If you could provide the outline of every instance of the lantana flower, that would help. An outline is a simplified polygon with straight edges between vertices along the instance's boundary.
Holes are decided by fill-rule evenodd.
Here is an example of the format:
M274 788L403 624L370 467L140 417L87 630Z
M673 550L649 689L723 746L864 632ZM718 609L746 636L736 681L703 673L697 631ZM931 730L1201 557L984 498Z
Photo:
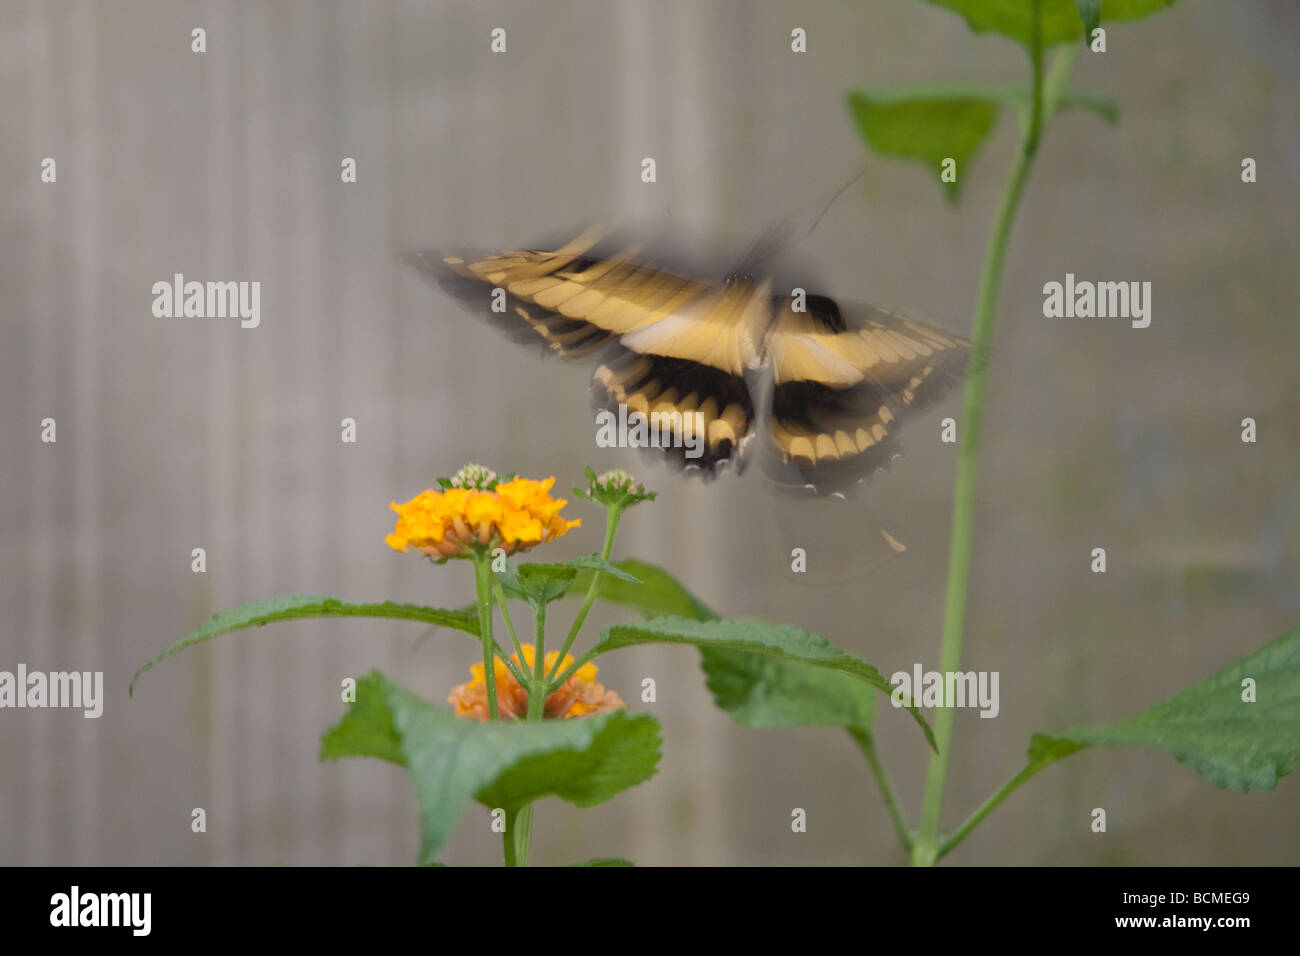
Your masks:
M572 718L625 708L626 704L616 692L607 689L595 680L599 669L595 664L588 662L577 669L564 684L547 696L543 713L544 718ZM487 688L483 663L471 665L472 681L453 687L449 699L457 716L470 717L486 722L488 718ZM493 662L499 712L501 719L521 719L527 714L529 693L516 680L504 661L499 657L494 657ZM524 673L533 673L535 650L533 644L521 644L525 662ZM551 672L559 651L549 651L544 662L547 672ZM566 655L561 665L560 674L574 663L573 655ZM519 666L519 654L512 654L510 659Z
M441 490L427 489L404 504L390 503L398 516L394 531L385 538L387 545L402 553L412 548L436 560L463 556L477 545L487 551L501 546L507 554L526 550L559 537L581 524L580 519L567 520L560 513L568 501L550 496L555 477L540 481L510 476L503 480L489 469L473 464L465 466L452 479L440 479Z

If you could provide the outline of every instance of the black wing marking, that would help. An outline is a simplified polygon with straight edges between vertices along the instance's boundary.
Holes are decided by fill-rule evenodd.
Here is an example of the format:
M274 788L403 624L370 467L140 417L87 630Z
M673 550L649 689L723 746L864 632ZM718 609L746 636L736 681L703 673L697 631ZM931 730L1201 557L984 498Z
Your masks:
M806 296L805 311L796 311L791 297L778 301L776 317L766 343L766 357L772 366L773 388L764 441L763 470L781 484L806 487L819 493L842 490L890 464L902 452L896 433L904 419L944 395L965 369L969 342L934 327L878 308L864 308L846 320L836 302L824 296Z
M765 285L744 280L717 285L637 262L639 248L629 245L598 249L606 230L596 227L553 250L517 250L496 254L425 252L408 254L404 259L473 310L480 312L518 341L541 343L543 350L569 359L603 355L593 377L597 401L618 415L620 405L646 416L646 429L679 467L698 468L707 476L740 457L754 431L755 410L743 374L757 364L771 315L770 294Z

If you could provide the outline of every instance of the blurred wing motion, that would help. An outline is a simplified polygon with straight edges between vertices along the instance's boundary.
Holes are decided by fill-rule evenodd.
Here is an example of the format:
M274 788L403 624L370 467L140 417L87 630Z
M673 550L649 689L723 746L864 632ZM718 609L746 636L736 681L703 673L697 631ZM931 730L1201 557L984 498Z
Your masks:
M802 484L829 491L850 484L888 465L901 451L896 434L902 419L943 395L965 369L968 342L936 328L877 308L865 307L847 321L832 298L808 294L801 310L793 297L779 301L766 345L766 357L772 368L771 418L766 431L764 470L783 484Z
M600 401L612 411L640 412L659 434L679 439L666 450L679 464L711 476L730 463L744 467L755 435L762 433L762 468L780 483L825 492L854 483L888 463L899 450L894 433L904 415L941 395L964 368L967 343L935 328L873 308L846 319L834 301L821 295L774 294L771 280L735 272L720 283L685 277L676 271L645 264L638 244L600 248L607 232L597 226L552 251L518 250L493 255L422 251L404 258L468 306L487 315L516 339L531 340L564 357L599 359L593 378ZM750 380L771 366L770 406L757 409Z

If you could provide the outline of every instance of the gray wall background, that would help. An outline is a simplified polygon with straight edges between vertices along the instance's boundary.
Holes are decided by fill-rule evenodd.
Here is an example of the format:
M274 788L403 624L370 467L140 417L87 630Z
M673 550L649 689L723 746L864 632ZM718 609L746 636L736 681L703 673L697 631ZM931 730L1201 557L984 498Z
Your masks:
M1023 80L1027 61L1009 41L969 35L956 16L914 2L86 3L0 2L0 335L0 668L104 670L108 702L99 721L64 711L0 711L0 863L407 864L416 855L417 815L405 774L380 762L317 763L318 735L340 716L339 680L376 666L437 701L465 677L476 647L457 635L383 621L291 622L223 639L165 662L126 697L134 667L223 607L293 591L459 605L471 597L467 566L430 567L386 549L390 499L404 500L469 459L573 484L584 465L633 467L662 497L630 513L617 550L666 565L716 607L815 629L886 671L937 666L955 455L937 436L953 398L904 431L907 457L858 501L787 507L756 474L708 486L682 480L645 456L595 449L583 369L535 361L424 286L394 255L443 243L515 246L609 214L667 215L741 244L785 215L808 216L866 160L843 103L851 87L932 80ZM1255 648L1300 620L1300 401L1297 251L1297 9L1289 2L1185 0L1156 19L1111 28L1108 54L1081 57L1074 84L1111 92L1123 105L1118 129L1085 114L1065 115L1047 135L1010 249L990 384L965 664L1001 673L1001 717L960 713L945 817L952 825L1019 767L1031 732L1128 717ZM590 812L549 799L538 808L537 862L622 854L645 864L902 863L878 795L849 738L833 730L745 731L713 709L693 651L665 647L607 657L601 676L639 708L640 678L657 677L665 756L656 779ZM952 863L1294 864L1300 857L1296 780L1265 794L1220 793L1161 752L1093 750L1071 758L1020 790L951 859ZM839 298L890 304L967 331L986 237L1016 142L1008 116L965 176L964 203L949 209L925 170L877 160L801 245ZM1154 324L1042 318L1041 285L1065 275L1153 282ZM150 286L173 276L262 281L262 327L243 331L235 320L154 318ZM912 815L918 813L927 752L909 720L884 707L878 724L884 758ZM866 575L856 573L864 506L887 518L910 552ZM485 811L471 810L443 858L457 864L500 861ZM595 550L600 518L589 521L550 555ZM812 555L806 579L787 573L794 543ZM1088 573L1092 547L1109 549L1109 574ZM339 183L341 157L358 159L359 183ZM657 158L659 183L639 182L641 156ZM809 53L788 52L792 27L808 29ZM509 52L489 54L488 32L505 26ZM1258 419L1259 444L1240 443L1239 421ZM1108 809L1109 833L1090 833L1089 810ZM1259 183L1240 183L1241 157L1258 160ZM342 417L358 420L358 444L339 442ZM809 811L808 833L789 832L793 806ZM58 184L38 180L44 156L57 158ZM208 573L190 572L191 548L207 548ZM208 833L190 833L191 808L207 809ZM207 29L208 53L190 52L192 27ZM57 444L39 442L44 417L58 420Z

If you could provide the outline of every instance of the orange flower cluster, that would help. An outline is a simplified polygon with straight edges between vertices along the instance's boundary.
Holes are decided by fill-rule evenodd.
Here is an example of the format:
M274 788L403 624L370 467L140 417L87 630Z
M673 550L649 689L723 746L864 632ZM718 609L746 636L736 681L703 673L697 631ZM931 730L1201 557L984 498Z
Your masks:
M430 557L439 559L463 556L467 549L477 544L489 548L501 547L508 553L527 550L535 545L558 538L581 524L580 519L568 520L559 514L567 500L552 498L549 493L556 480L552 477L542 481L520 478L493 483L489 489L448 487L441 491L427 490L404 504L390 503L398 517L394 531L385 538L387 544L401 553L413 548Z
M578 668L566 682L547 697L542 715L546 718L572 718L625 708L626 704L616 692L607 690L595 680L599 668L589 662ZM480 663L471 666L472 682L455 686L447 700L454 706L456 716L472 717L486 722L489 718L484 666ZM493 660L498 700L498 711L501 719L519 719L526 715L528 704L528 691L518 683L504 661L497 656ZM522 672L532 674L536 650L532 644L523 644L522 648L527 665ZM548 673L554 665L558 651L546 653L544 664ZM566 655L559 674L574 662L572 655ZM519 666L518 654L512 654L511 659Z

